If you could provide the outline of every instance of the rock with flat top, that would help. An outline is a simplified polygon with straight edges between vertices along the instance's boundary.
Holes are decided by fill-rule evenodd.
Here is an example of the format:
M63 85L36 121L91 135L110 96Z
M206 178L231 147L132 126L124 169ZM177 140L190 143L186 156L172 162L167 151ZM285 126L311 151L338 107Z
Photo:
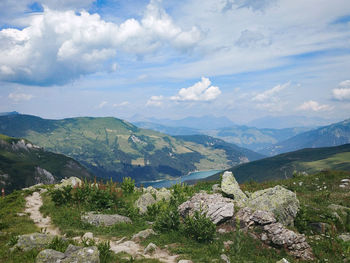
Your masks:
M33 234L20 235L18 238L17 244L15 245L13 249L17 248L24 251L28 251L32 249L42 249L46 247L47 245L51 243L55 236L54 235L39 233L31 233Z
M231 199L223 197L219 194L197 193L189 200L180 205L178 208L180 215L184 218L188 215L192 217L195 211L201 211L207 215L211 220L214 224L218 224L233 217L234 211L234 204Z
M147 229L142 231L141 231L138 233L133 235L131 240L138 240L145 239L151 235L155 235L156 234L153 229Z
M135 203L136 206L139 210L141 215L147 212L147 207L151 205L156 203L157 202L151 193L147 192L143 194L139 197L139 198Z
M131 219L128 217L115 214L109 215L111 214L99 214L95 212L89 212L82 215L81 218L82 221L96 226L110 226L121 223L132 223Z

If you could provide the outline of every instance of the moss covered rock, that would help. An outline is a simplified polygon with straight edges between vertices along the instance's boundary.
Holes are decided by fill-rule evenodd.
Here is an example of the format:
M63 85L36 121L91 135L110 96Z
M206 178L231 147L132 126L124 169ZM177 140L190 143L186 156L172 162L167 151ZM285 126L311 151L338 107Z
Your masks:
M19 236L18 239L17 244L13 247L24 251L28 251L32 249L41 249L46 247L52 241L55 236L54 235L39 233L31 233L33 234L28 234Z

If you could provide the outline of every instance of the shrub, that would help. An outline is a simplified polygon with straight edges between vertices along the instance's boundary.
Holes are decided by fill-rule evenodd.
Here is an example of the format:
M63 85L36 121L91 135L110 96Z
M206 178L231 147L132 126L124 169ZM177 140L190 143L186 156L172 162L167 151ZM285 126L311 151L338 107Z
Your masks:
M130 177L124 177L122 182L121 187L123 191L123 192L128 193L132 193L134 191L135 185L135 180Z
M61 238L62 237L55 236L54 238L47 247L48 249L52 249L64 253L67 248L69 244L69 242Z
M72 187L70 186L66 186L61 189L55 189L52 191L51 192L51 197L53 202L58 206L60 206L68 203L72 201L72 193L71 195Z
M98 251L99 249L100 257L99 255L100 261L101 263L105 263L110 262L110 261L112 258L112 254L110 249L110 245L109 241L104 241L106 242L102 242L97 245Z
M154 225L154 229L160 232L166 232L170 230L179 230L180 224L180 219L179 214L176 208L177 207L167 206L159 211L159 212Z
M207 242L213 240L216 230L215 224L211 222L211 220L201 211L195 211L194 215L192 216L187 216L184 221L184 232L185 234L199 242Z

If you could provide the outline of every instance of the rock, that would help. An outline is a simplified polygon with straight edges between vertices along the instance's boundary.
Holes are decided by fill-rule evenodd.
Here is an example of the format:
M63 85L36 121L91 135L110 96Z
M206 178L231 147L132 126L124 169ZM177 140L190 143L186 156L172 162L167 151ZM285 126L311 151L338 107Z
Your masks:
M225 171L222 177L221 188L222 192L228 196L234 199L237 204L242 208L247 200L247 197L240 188L235 178L232 173L233 172Z
M221 188L219 184L214 184L212 187L213 194L214 193L221 193Z
M259 210L254 211L251 209L247 207L240 209L236 215L236 217L240 222L240 227L243 228L247 228L255 224L260 225L264 225L274 223L276 222L276 220L273 213L271 212Z
M31 233L33 234L20 235L18 238L17 244L15 245L13 249L17 248L24 251L28 251L35 248L42 249L46 247L47 245L51 243L55 236L54 235L39 233Z
M282 259L276 262L277 263L289 263L289 261L287 259L283 258Z
M285 225L293 225L295 218L299 209L299 201L296 196L296 194L278 185L274 187L254 192L249 199L246 205L254 210L262 210L272 212L275 216L278 221Z
M70 186L74 188L75 187L81 185L82 183L81 179L80 179L76 177L71 177L67 179L62 179L60 184L55 185L55 188L62 188L66 186Z
M230 261L228 257L226 256L228 255L223 254L222 253L220 257L221 259L224 263L230 263Z
M313 260L314 258L310 245L306 241L305 236L294 232L286 228L280 223L274 223L263 226L263 230L266 234L268 238L266 242L272 243L274 246L287 248L292 255L303 260Z
M179 261L177 262L179 263L194 263L190 260L181 260Z
M338 238L344 241L345 242L346 242L350 241L350 233L344 233L340 235L339 234Z
M36 263L52 263L61 262L61 260L65 258L65 254L54 250L52 249L45 249L38 254L36 258Z
M331 210L340 212L343 216L346 216L348 211L350 214L350 208L345 206L333 204L332 204L327 207L327 208Z
M193 217L194 211L198 211L202 210L203 213L206 213L207 217L209 217L214 224L218 224L228 219L232 218L234 211L234 205L231 199L223 197L219 194L197 193L189 200L180 205L178 208L180 215L184 218L189 215Z
M151 193L147 192L145 193L139 197L139 198L135 203L136 207L139 208L140 214L143 214L147 212L147 207L155 203L156 203L156 201L152 195Z
M89 232L86 232L83 236L82 238L85 239L93 239L94 238L93 233Z
M136 240L145 239L151 235L155 235L156 234L153 229L148 229L141 231L138 233L133 235L131 240L135 241Z
M148 188L143 188L143 192L146 193L156 194L157 190L158 189L156 189L151 186L146 187Z
M163 188L159 189L156 193L156 201L158 202L163 200L168 201L169 201L172 195L170 191L171 190L169 190L165 188Z
M72 247L68 247L65 253L66 257L60 262L65 263L100 263L99 255L99 251L97 247L96 246L86 247L82 247L70 246Z
M312 222L314 223L310 223L309 226L314 232L322 234L325 234L327 229L329 229L330 226L328 224L321 222Z
M221 228L216 231L220 234L224 234L229 232L225 229L223 228L222 228Z
M88 212L81 216L81 220L84 222L97 226L111 226L115 224L124 223L132 223L131 219L129 217L123 216L116 214L111 215L107 214L98 214L94 212Z
M234 243L232 240L227 240L229 241L224 241L223 244L224 244L224 248L227 250L229 250L231 245Z
M152 254L158 247L153 243L149 243L145 249L144 248L144 253L147 254Z

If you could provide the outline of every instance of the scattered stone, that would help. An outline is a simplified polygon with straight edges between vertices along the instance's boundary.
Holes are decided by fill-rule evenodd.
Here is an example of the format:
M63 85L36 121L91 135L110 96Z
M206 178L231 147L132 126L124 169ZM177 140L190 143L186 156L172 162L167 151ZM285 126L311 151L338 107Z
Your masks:
M230 261L227 255L223 254L222 253L220 257L221 259L224 263L230 263Z
M20 217L27 216L27 214L25 213L20 212L15 214Z
M145 193L139 197L135 204L138 209L139 209L141 215L147 212L147 207L157 202L154 198L152 194L148 192Z
M339 187L342 188L346 188L346 185L344 184L340 184Z
M179 261L177 262L179 263L194 263L190 260L181 260Z
M341 183L350 183L350 179L343 179L342 178Z
M213 194L214 193L221 193L221 188L219 184L214 184L212 187Z
M283 258L282 259L276 262L277 263L289 263L289 261L287 259Z
M285 225L294 225L294 219L296 216L299 209L299 201L297 198L295 193L282 187L278 185L274 187L254 192L249 199L246 206L255 210L262 210L271 212L274 214L278 221Z
M220 234L224 234L229 232L225 229L223 228L222 228L221 228L216 231Z
M137 240L145 239L151 235L155 235L156 234L153 229L148 229L141 231L138 233L133 235L132 239L130 239L134 241Z
M234 205L231 199L223 197L219 194L197 193L189 200L180 205L178 208L180 215L184 218L189 215L192 217L195 211L201 211L207 215L211 220L214 224L218 224L228 219L232 218L234 211Z
M144 253L147 254L152 254L158 247L153 243L149 243L145 249L144 248Z
M74 187L78 186L83 183L82 182L81 179L80 179L76 177L71 177L67 179L62 179L60 184L56 184L55 187L56 188L62 188L68 186L70 186L74 188Z
M45 248L48 244L50 244L53 239L55 236L54 235L39 233L31 233L33 234L20 235L18 238L17 244L13 247L13 250L17 248L24 251L28 251L36 248L41 249Z
M53 263L60 262L65 258L65 254L61 252L56 251L52 249L45 249L38 254L36 258L36 263Z
M163 188L159 189L156 193L156 201L158 202L163 200L168 201L169 201L172 195L171 194L170 190L166 189L167 188Z
M225 171L222 177L221 188L222 192L228 196L234 199L238 206L243 207L246 201L247 201L247 197L240 188L235 178L232 173L233 172Z
M338 237L345 242L346 242L350 241L350 233L344 233L338 236Z
M93 233L89 232L86 232L83 236L82 238L85 239L93 239L94 238Z
M311 247L306 241L305 236L294 232L290 230L285 228L281 223L274 223L267 225L263 226L263 229L267 235L268 239L265 241L271 243L275 246L287 248L292 255L303 260L313 260L314 258Z
M124 223L132 223L131 219L129 217L123 216L116 214L111 215L107 214L98 214L94 212L88 212L81 216L81 220L84 222L97 226L111 226L115 224Z
M223 243L226 250L229 250L231 245L233 244L233 241L229 240L228 241L224 241Z
M341 212L342 215L345 216L347 215L347 212L350 212L350 208L349 207L333 204L332 204L327 207L327 208L334 211L337 211Z
M75 262L80 263L100 263L99 255L99 251L97 247L96 246L86 247L82 248L84 247L69 246L66 251L65 253L66 257L60 262L65 263L70 263Z

